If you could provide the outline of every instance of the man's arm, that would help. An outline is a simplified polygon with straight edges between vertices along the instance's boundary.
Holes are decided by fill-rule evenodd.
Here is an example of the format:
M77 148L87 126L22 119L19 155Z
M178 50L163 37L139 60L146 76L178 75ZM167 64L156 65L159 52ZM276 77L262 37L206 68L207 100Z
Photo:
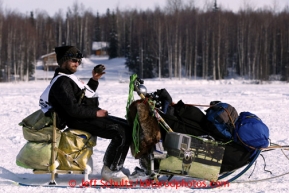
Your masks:
M91 77L87 84L93 91L96 91L98 87L99 83L98 80L95 80L92 78Z

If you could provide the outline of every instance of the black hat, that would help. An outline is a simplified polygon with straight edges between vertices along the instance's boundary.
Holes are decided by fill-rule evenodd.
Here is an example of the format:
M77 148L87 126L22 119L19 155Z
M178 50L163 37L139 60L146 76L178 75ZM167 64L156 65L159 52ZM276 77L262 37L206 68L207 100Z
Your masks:
M79 59L83 58L83 56L82 54L76 47L72 46L62 46L60 47L55 47L56 56L58 65L60 65L64 62L70 59L75 58L79 58Z

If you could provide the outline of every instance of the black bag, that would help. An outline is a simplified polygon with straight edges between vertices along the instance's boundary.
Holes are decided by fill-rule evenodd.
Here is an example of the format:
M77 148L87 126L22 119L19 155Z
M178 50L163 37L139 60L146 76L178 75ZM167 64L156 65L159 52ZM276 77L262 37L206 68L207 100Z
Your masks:
M236 169L240 168L248 164L252 157L252 152L248 151L245 147L235 142L231 142L225 145L225 150L223 159L221 167L220 173L232 171Z
M206 126L207 122L205 114L198 108L194 106L184 104L181 99L178 103L173 105L169 106L168 110L166 114L161 114L161 115L166 122L171 128L173 131L181 133L186 133L188 134L197 136L202 135L208 135L208 131L207 133L203 128ZM166 134L162 133L162 136Z

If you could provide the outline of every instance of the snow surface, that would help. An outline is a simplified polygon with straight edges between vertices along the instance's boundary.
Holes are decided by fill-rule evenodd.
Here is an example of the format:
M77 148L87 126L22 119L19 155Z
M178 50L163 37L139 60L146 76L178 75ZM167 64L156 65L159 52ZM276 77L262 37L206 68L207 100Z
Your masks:
M229 103L235 107L238 112L249 111L258 115L269 128L271 141L280 145L285 145L289 144L288 124L289 118L288 112L289 102L289 84L281 82L257 82L231 79L227 80L213 81L180 79L146 79L144 83L150 93L157 89L166 88L171 95L175 103L181 100L189 104L208 104L214 100L220 100ZM0 141L0 147L2 156L0 156L0 192L28 192L32 193L37 192L59 192L63 193L82 192L159 192L172 192L177 191L175 187L171 188L165 187L153 190L145 190L97 189L87 188L81 189L77 188L62 188L28 187L16 186L7 179L14 173L22 177L33 176L32 170L22 168L16 165L15 160L19 150L23 147L26 142L22 134L22 129L18 124L26 116L39 109L38 102L40 95L49 83L48 79L26 82L0 83L0 104L1 108L0 117L1 128ZM257 164L248 171L236 181L243 183L230 183L229 187L225 187L208 190L193 190L186 188L178 188L177 192L289 192L289 176L284 174L289 172L289 161L282 153L280 149L263 153L266 163L266 170L270 170L272 174L268 172L264 171L264 162L261 156L257 159ZM85 80L91 76L91 70L95 65L100 63L105 64L107 69L105 75L100 81L100 85L98 91L101 107L108 110L112 115L124 118L126 111L125 109L128 95L128 81L129 74L124 66L124 58L110 60L103 58L92 57L84 60L84 64L80 66L77 75ZM102 159L110 140L98 138L97 145L92 156L94 162L93 175L99 175L102 167ZM129 153L124 166L132 172L134 168L139 163ZM248 183L247 181L266 179L264 178L274 178L270 180ZM46 176L48 182L50 178L50 174L35 175L35 178ZM52 77L53 72L49 72L49 77ZM288 156L288 150L284 152ZM137 94L134 99L138 99ZM199 107L203 110L206 108ZM274 177L283 175L277 178Z

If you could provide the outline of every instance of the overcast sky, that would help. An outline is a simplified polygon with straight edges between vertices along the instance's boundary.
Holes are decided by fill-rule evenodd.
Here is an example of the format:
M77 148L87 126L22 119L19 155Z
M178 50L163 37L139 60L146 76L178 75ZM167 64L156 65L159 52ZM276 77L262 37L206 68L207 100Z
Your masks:
M85 9L91 8L92 11L97 12L101 14L105 13L107 9L113 10L118 6L121 10L130 9L140 9L144 10L148 8L153 9L157 6L160 6L162 9L166 4L167 0L0 0L2 3L2 7L4 10L14 10L26 14L31 11L42 10L46 10L49 15L52 16L61 9L62 11L66 12L68 7L72 7L72 5L76 2L80 4L81 3L84 5ZM277 2L277 7L279 10L283 9L287 5L289 5L289 0L217 0L218 5L222 5L223 8L230 9L236 12L241 6L242 8L245 2L251 6L251 7L256 8L265 6L269 6L273 7L274 1ZM214 0L195 0L196 6L201 8L204 6L204 2L214 2ZM182 0L186 2L189 0Z

